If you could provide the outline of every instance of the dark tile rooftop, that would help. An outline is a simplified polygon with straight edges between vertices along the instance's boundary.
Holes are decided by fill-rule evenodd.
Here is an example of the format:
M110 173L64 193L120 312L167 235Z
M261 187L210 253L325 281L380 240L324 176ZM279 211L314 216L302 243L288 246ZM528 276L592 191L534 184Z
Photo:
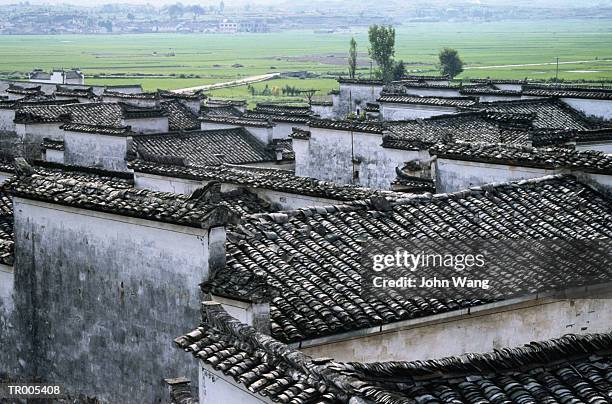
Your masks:
M446 97L416 96L401 94L387 94L383 93L376 102L383 103L412 104L437 106L448 107L471 107L478 103L475 98L467 97Z
M525 85L523 88L523 94L528 96L545 97L577 98L604 100L612 100L612 89L592 88L579 87L557 86L535 85Z
M13 227L13 210L12 199L0 186L0 264L12 266L13 264L13 250L14 246Z
M495 144L459 143L450 143L448 144L437 144L430 149L431 154L442 158L498 164L502 164L551 169L568 169L612 175L612 156L598 151L577 151L561 148L537 148Z
M65 173L36 173L28 176L15 176L8 180L3 186L8 193L22 198L114 214L199 228L208 225L221 225L230 220L235 220L237 213L226 206L220 206L219 200L214 192L206 192L194 193L193 197L131 188L126 188L123 183L115 184L104 183L97 178L90 178L83 180Z
M160 95L156 92L127 93L105 89L106 90L102 93L102 97L109 97L125 99L153 100L158 100Z
M201 91L185 93L179 93L171 91L164 90L158 89L157 92L158 96L163 99L180 99L192 101L199 101L207 98Z
M330 100L313 100L311 103L312 106L333 106L333 102Z
M69 123L61 126L60 128L66 131L87 133L100 134L111 136L115 136L124 137L133 135L129 127L118 127L110 126L112 127L97 125L91 125L75 123Z
M370 403L401 404L426 403L481 404L485 403L514 404L539 403L609 403L612 389L610 374L612 367L612 334L567 335L556 339L534 342L515 348L506 348L487 353L469 353L459 356L408 362L404 361L369 363L352 362L348 363L337 362L330 358L313 358L239 322L217 306L207 305L205 317L198 328L174 340L177 346L202 361L205 366L232 378L251 393L275 402L298 404L341 404L354 397Z
M205 291L245 299L271 299L271 316L272 336L283 341L296 341L465 308L483 302L470 300L406 299L400 296L364 296L360 284L363 267L359 257L367 240L422 238L428 239L463 238L549 238L560 237L581 239L612 236L612 206L610 200L570 176L555 176L517 182L484 186L451 194L416 195L392 202L390 209L375 198L340 206L316 207L267 215L255 215L244 219L242 224L228 231L227 266L209 282L202 285Z
M335 130L348 131L367 133L382 134L384 129L382 122L374 121L340 120L322 119L312 119L308 125L312 128L318 128Z
M175 100L160 102L160 107L168 117L169 128L171 131L186 130L197 130L201 128L199 117L192 112L189 108L179 101Z
M263 143L243 128L235 128L231 129L221 129L202 131L196 131L156 134L152 135L137 135L133 137L133 151L138 153L142 159L155 161L154 156L169 156L181 159L188 165L216 165L224 163L240 164L276 161L276 155L273 148ZM149 156L153 156L152 160Z
M62 151L64 151L64 141L62 140L57 140L49 138L43 138L42 147L44 149Z
M57 85L54 95L67 97L72 97L85 98L92 99L97 97L93 91L93 87L79 88L63 87L65 86Z
M311 136L311 132L300 128L294 127L292 129L292 134L291 132L290 137L298 139L308 140Z
M478 107L490 112L503 113L535 114L535 118L533 121L533 127L540 129L572 129L583 130L596 127L594 122L590 120L582 113L576 110L559 100L551 98L544 99L535 99L503 101L481 103Z
M532 116L480 112L466 112L457 114L441 115L425 119L405 121L388 122L384 125L390 133L383 138L383 147L413 150L422 149L441 141L465 141L498 143L527 144L529 140L530 125Z
M248 111L242 115L242 119L248 119L261 120L273 122L285 122L299 124L304 124L308 123L311 118L311 115L303 114L296 114L274 113L276 114L268 113L263 113L256 111Z
M448 81L450 80L450 76L446 75L436 75L438 76L430 75L408 75L403 78L404 80L415 81L413 80L420 81Z
M522 95L522 91L512 90L505 90L496 88L492 88L489 86L479 86L477 87L465 87L460 90L460 94L468 96L479 96L483 95L502 96L515 96L519 97Z
M380 80L363 79L357 78L353 79L347 78L338 78L337 80L339 83L352 84L370 85L381 86L383 85L383 82Z
M221 115L211 116L206 115L201 117L200 120L206 122L216 123L249 127L271 127L274 125L267 120L261 119L250 119L239 117Z
M241 111L235 107L231 105L207 105L201 107L201 115L206 116L224 116L237 117L243 114Z
M293 148L293 142L291 138L285 139L273 139L270 148L274 151L280 150L282 152L282 156L283 160L295 160L295 154Z
M292 105L269 103L258 103L255 108L253 112L258 113L268 114L275 115L308 115L313 114L309 106Z
M292 172L273 168L261 168L224 164L219 166L191 167L176 165L162 164L155 162L140 160L135 160L128 164L136 172L140 172L180 178L192 179L202 181L216 180L225 183L230 183L251 188L260 188L300 195L309 195L339 201L351 201L364 199L376 195L384 195L391 198L402 196L395 193L364 188L351 185L343 185L308 177L295 176Z
M22 86L11 84L10 84L8 88L4 91L11 94L23 95L27 96L36 95L40 95L44 93L41 90L41 86L29 87Z

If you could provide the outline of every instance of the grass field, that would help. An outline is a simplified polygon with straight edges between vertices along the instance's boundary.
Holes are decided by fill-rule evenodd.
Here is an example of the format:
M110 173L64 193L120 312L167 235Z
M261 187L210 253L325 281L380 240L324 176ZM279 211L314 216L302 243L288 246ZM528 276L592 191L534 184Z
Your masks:
M282 79L256 84L256 88L291 85L302 88L318 88L322 94L337 86L333 78L346 71L346 52L351 34L315 34L309 30L264 34L158 34L122 35L0 36L0 74L4 76L24 73L34 68L80 67L88 76L87 83L100 84L142 83L146 91L158 88L174 89L234 80L238 78L272 72L295 71L308 71L320 74L322 78L304 80ZM532 78L555 77L556 67L553 63L558 56L561 62L559 77L567 79L612 79L612 20L548 20L492 23L420 23L406 24L397 28L396 57L407 62L410 71L434 73L438 49L447 46L457 48L468 67L461 77ZM365 29L353 33L357 40L362 64L360 73L369 74L369 63L367 56L367 33ZM217 96L245 98L249 95L245 87L212 91ZM543 64L534 66L495 67L483 69L478 67L524 64ZM113 78L96 78L95 75L113 75ZM125 79L117 75L129 75Z

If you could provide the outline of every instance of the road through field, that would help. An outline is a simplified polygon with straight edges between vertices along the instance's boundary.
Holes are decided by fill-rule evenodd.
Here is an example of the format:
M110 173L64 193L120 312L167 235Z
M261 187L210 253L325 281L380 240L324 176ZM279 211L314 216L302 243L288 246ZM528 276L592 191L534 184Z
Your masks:
M271 73L273 74L268 74L251 76L241 79L227 82L217 83L205 85L173 90L171 91L178 93L186 93L203 90L204 91L233 87L246 85L273 79L281 76L281 73Z
M472 69L492 69L501 68L522 67L537 66L556 65L558 62L546 62L544 63L540 63L518 64L499 65L487 66L469 66L465 67L465 70ZM570 64L574 64L591 63L596 60L582 60L580 61L569 61L559 62L559 65Z

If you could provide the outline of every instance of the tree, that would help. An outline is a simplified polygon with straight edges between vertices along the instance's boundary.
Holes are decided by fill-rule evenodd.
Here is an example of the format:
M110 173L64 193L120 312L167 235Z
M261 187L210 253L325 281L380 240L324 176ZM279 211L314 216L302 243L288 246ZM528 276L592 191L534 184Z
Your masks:
M356 71L357 65L357 44L354 38L355 37L353 37L350 42L349 55L348 61L349 67L349 77L354 80Z
M460 74L463 70L463 62L459 56L457 50L450 48L445 48L439 52L439 57L440 71L443 75L447 75L453 78Z
M406 72L405 63L401 60L393 63L392 78L394 80L400 80L405 76Z
M395 52L394 48L395 44L395 29L391 26L384 26L372 25L369 29L369 40L370 44L369 53L370 57L378 64L378 75L384 82L392 81L393 59Z

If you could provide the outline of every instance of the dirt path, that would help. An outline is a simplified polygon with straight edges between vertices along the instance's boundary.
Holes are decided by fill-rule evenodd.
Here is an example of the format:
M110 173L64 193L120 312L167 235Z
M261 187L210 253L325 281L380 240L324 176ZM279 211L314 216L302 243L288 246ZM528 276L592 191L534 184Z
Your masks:
M465 67L465 70L480 69L494 69L498 68L517 67L541 66L552 65L556 65L556 62L547 62L545 63L539 63L519 64L499 65L489 66ZM571 64L575 64L588 63L595 62L595 60L583 60L581 61L569 61L559 62L559 65Z
M173 90L171 91L178 93L187 93L202 90L206 91L210 90L240 86L269 80L280 77L281 73L272 73L268 74L253 76L245 77L245 78L228 82L217 83L205 85L186 88Z

